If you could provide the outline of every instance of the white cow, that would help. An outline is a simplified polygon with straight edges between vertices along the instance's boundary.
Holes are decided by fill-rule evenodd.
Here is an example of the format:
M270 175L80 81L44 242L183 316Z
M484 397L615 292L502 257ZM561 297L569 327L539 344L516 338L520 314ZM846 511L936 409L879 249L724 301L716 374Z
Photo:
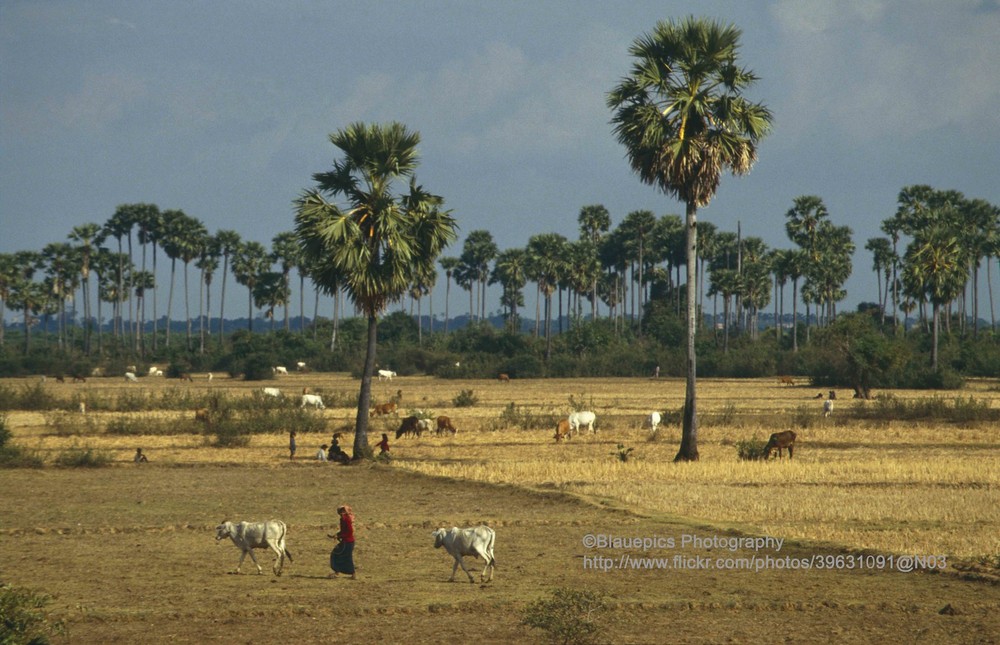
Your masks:
M269 387L263 387L262 390L264 395L270 397L279 398L281 397L281 393L279 388Z
M301 371L305 370L307 364L303 361L298 361L296 365L297 369L297 370Z
M158 369L160 369L155 366L151 366L148 370L148 375L150 376L154 376L158 370Z
M476 527L460 529L456 527L449 529L440 528L432 533L435 548L445 547L447 551L455 560L451 577L449 581L454 582L457 569L460 565L469 578L470 583L474 583L474 578L467 568L463 561L463 556L471 556L484 559L486 564L481 575L481 582L488 582L492 579L495 562L493 551L495 539L495 533L493 529L484 525ZM485 576L489 569L489 577Z
M283 366L277 366L272 368L272 372L275 374L280 375L288 375L287 368Z
M300 407L305 407L310 404L318 409L325 409L325 406L320 395L308 394L302 394Z
M431 420L427 418L421 418L417 420L418 432L418 436L423 432L429 432L431 427Z
M395 371L387 370L383 370L379 369L378 372L378 381L387 380L391 381L396 375Z
M593 433L596 433L594 426L596 419L595 413L591 411L584 411L571 413L568 418L571 433L577 433L581 428L586 427Z
M651 433L656 433L658 426L661 422L661 416L659 412L654 411L650 413L646 420L646 426L650 428Z
M832 414L833 406L833 401L829 399L824 401L823 407L823 411L824 417L828 417Z
M240 522L236 524L226 521L217 526L217 533L216 540L222 540L228 537L241 551L239 563L235 571L238 575L246 555L249 554L261 575L262 570L253 552L254 548L270 548L277 556L272 568L275 575L280 576L282 571L284 559L292 560L292 556L285 546L286 527L285 523L279 520L271 520L257 523Z
M125 380L128 382L137 382L137 377L135 373L131 372L126 372L124 375Z

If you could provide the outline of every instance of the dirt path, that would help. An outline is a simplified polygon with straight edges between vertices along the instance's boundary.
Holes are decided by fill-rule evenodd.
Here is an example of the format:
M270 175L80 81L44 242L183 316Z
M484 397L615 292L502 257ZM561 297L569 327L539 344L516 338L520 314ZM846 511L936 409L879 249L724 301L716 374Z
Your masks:
M70 642L208 641L249 642L442 642L455 640L504 643L540 640L540 635L519 624L522 606L558 587L598 590L607 596L606 640L617 643L917 642L934 643L996 643L1000 637L1000 587L944 573L833 569L789 570L789 563L802 559L849 554L788 544L730 550L722 541L737 536L661 518L648 518L551 493L427 478L388 467L339 467L305 463L268 467L118 467L96 470L0 471L0 580L53 594L51 613L67 622ZM289 525L288 547L295 558L283 577L226 574L236 566L238 551L229 543L214 543L214 526L223 519L256 519L281 518ZM497 531L495 582L488 585L446 582L452 566L446 553L433 550L430 534L435 527L489 522ZM358 582L326 578L338 503L351 503L358 517ZM661 548L586 548L590 535L654 539ZM727 559L770 556L770 567L757 571L725 569ZM654 564L648 557L663 558L666 569L636 570L633 563ZM718 542L714 547L681 543L695 538Z

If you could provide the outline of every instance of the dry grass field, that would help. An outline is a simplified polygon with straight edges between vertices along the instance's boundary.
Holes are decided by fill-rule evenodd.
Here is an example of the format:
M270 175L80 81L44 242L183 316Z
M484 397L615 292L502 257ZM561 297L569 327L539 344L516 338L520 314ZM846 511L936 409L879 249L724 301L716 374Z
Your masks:
M817 387L780 385L776 379L748 381L703 380L699 383L700 462L673 465L680 429L670 423L653 438L640 422L649 411L676 412L684 401L682 380L586 379L495 382L403 377L375 385L374 398L384 401L401 390L401 413L416 409L451 416L459 432L454 436L393 439L398 418L372 421L371 438L390 432L392 463L336 466L311 460L319 444L353 419L354 409L333 406L322 412L328 432L298 435L298 459L289 461L286 434L255 435L244 448L217 448L199 434L118 436L103 431L118 412L7 412L15 443L51 463L68 449L90 448L113 457L112 468L0 470L0 580L50 593L52 616L67 621L70 642L136 642L150 637L181 642L275 638L305 642L435 642L480 636L483 643L537 640L542 636L519 623L524 605L559 587L604 591L608 599L602 643L859 642L991 643L1000 641L1000 428L991 425L849 420L850 393L841 390L831 418L823 419ZM287 521L294 562L283 577L226 575L239 559L235 547L213 542L218 521L271 517ZM497 578L490 584L448 583L450 559L431 548L431 529L481 522L497 528ZM60 400L112 400L125 391L156 397L176 389L247 394L263 385L217 378L186 383L145 378L135 385L111 378L44 386ZM360 581L326 579L336 505L350 502L358 515ZM565 415L571 399L597 412L599 432L556 444L548 424L542 429L506 428L500 417L512 402L523 421ZM788 428L798 432L794 461L740 462L734 443ZM357 381L343 375L294 374L266 384L295 395L307 386L342 405L356 396ZM681 543L686 537L758 536L784 540L760 551ZM1000 407L998 383L977 382L956 393L893 392L899 399L974 397ZM586 535L660 538L658 547L586 548ZM945 556L947 568L899 572L900 556ZM132 415L188 423L194 412L156 410ZM761 570L734 569L731 558L772 557ZM637 570L622 558L667 558L648 570ZM455 407L453 400L464 389L480 399L472 407ZM142 446L152 462L141 466L130 463L136 446ZM35 381L7 379L1 385L24 388ZM632 450L627 461L618 460L619 444ZM788 569L788 562L805 562L813 568ZM712 568L678 567L708 561Z

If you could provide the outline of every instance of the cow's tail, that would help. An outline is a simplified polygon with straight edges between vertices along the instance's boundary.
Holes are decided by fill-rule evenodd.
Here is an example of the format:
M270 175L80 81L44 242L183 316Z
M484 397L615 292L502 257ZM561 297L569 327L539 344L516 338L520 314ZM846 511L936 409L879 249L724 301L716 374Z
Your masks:
M488 552L492 559L490 563L486 563L492 565L495 569L496 565L496 560L493 554L494 545L495 539L495 531L491 531L490 538L488 546Z
M287 528L284 522L280 522L281 532L280 543L282 546L284 552L284 556L290 561L288 562L293 562L292 554L290 552L284 545L284 541L287 533Z

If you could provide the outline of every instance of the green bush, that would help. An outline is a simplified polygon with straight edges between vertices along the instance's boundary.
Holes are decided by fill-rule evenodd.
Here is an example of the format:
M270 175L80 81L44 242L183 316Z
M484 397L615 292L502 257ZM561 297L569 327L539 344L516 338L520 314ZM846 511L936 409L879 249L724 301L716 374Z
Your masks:
M87 447L74 447L58 454L55 459L55 464L60 466L69 467L93 468L104 467L110 465L112 461L111 456L106 452Z
M604 641L603 629L597 615L605 608L604 596L597 592L563 588L553 590L549 599L540 599L528 605L522 612L522 624L545 632L549 642L566 645L586 645Z
M766 459L765 450L767 443L754 435L751 439L747 440L737 441L735 445L737 451L737 455L740 460L749 461L762 460Z
M51 599L46 595L37 593L3 584L0 588L0 642L4 645L45 645L49 643L49 636L65 634L65 627L61 621L50 621L44 609Z
M477 404L480 399L475 395L473 390L469 389L470 390L463 390L451 401L455 407L471 407Z

